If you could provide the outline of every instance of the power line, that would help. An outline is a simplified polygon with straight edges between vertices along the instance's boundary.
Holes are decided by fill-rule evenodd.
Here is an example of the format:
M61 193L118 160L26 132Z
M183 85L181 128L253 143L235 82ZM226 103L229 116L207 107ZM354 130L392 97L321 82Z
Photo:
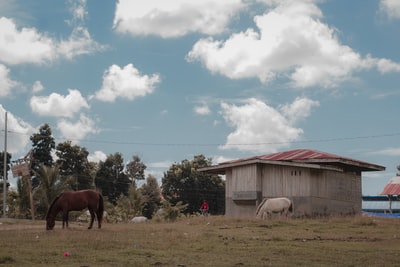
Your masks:
M62 138L53 137L55 140L76 142L85 143L99 143L106 144L127 145L150 146L174 146L176 147L181 146L204 147L227 146L256 146L269 145L292 144L322 143L348 141L366 139L372 139L390 137L400 136L400 133L388 133L386 134L359 136L341 137L316 139L292 141L272 142L246 143L223 144L217 143L170 143L136 142L123 141L107 140L95 140L84 139L78 140ZM7 131L11 133L30 136L25 133L21 133L13 131Z

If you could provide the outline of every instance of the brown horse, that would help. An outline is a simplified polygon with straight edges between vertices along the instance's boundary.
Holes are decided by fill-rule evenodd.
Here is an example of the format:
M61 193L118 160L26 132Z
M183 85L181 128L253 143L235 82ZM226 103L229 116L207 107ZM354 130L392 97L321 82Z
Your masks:
M91 220L88 229L91 229L96 215L98 223L98 228L101 228L102 221L104 208L103 199L102 195L94 190L83 190L77 191L65 192L58 196L52 203L47 213L46 218L46 230L52 230L55 225L55 219L58 213L62 211L62 220L63 222L62 227L68 227L68 217L69 211L80 211L86 208L88 208L91 216Z

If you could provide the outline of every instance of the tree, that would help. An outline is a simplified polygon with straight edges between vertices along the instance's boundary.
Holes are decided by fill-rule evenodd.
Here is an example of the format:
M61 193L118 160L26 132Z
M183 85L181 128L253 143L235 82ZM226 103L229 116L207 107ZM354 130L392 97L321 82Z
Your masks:
M17 184L17 189L19 197L18 198L17 203L18 201L19 213L19 218L27 219L30 218L31 214L30 205L30 198L29 191L30 187L29 186L29 182L30 181L26 180L31 178L27 176L24 178L18 179Z
M210 166L212 163L212 159L207 159L202 155L196 155L192 161L184 160L178 164L173 164L168 171L164 173L164 177L162 179L162 192L164 197L169 201L174 204L181 202L188 205L186 209L186 213L191 213L198 212L202 202L205 198L207 200L210 206L210 213L215 214L223 214L225 211L225 182L217 175L212 175L196 171L198 168Z
M60 166L56 165L54 167L50 167L45 165L41 165L39 170L35 171L35 175L38 179L39 185L34 192L35 207L37 212L36 216L43 219L45 216L50 205L54 199L64 191L68 190L73 182L73 180L62 179L60 173Z
M18 193L12 189L7 191L6 199L7 207L7 217L12 218L17 218L20 214L19 215L18 202ZM3 197L1 197L0 204L1 215L2 213L3 215L3 209L2 211L3 205L3 201L2 203Z
M0 152L0 177L5 178L3 177L4 175L4 152ZM10 153L7 152L6 161L6 171L8 172L10 169L10 163L11 157L12 157ZM7 180L7 176L6 179L4 180Z
M89 153L86 148L82 148L77 145L72 146L70 141L66 141L58 144L56 148L56 154L58 158L56 162L60 167L60 173L63 178L72 177L75 181L71 189L78 190L86 189L90 189L94 187L93 179L91 175L91 169L92 165L89 163L88 158Z
M169 202L165 200L164 200L160 209L158 210L153 218L157 221L176 221L179 217L183 215L183 211L187 208L188 204L184 204L180 201L173 205Z
M8 178L6 173L6 177L4 177L4 152L0 152L0 177L2 177L2 181L0 184L0 191L3 192L3 187L4 189L3 183L6 182L6 185L7 189L9 188L10 184L8 181ZM10 166L11 154L7 152L6 161L6 171L8 172L10 170Z
M32 149L33 165L33 169L39 169L39 164L43 164L46 166L53 166L54 162L51 153L54 148L55 150L55 143L54 138L52 135L52 130L48 124L44 124L44 125L40 127L39 132L40 133L34 134L29 138L32 142Z
M109 155L105 161L100 161L98 167L95 178L95 183L96 187L100 189L103 195L106 196L111 203L116 204L118 198L121 194L127 196L129 188L130 182L128 176L124 173L123 158L120 153L116 153L112 155Z
M33 172L32 175L33 176L32 183L33 188L36 188L38 185L38 181L34 175L34 171L38 171L41 165L52 167L54 165L54 161L51 154L52 150L55 149L55 143L50 126L47 124L45 124L39 128L39 133L34 134L29 138L32 142L31 157L31 168Z
M150 219L152 218L154 214L158 209L161 203L161 191L156 178L154 176L150 175L146 178L146 183L139 189L141 193L142 197L142 215Z
M131 161L127 164L126 169L128 177L131 179L132 183L136 185L136 181L145 179L145 176L144 171L146 170L147 166L143 163L141 161L140 157L136 155L137 156L133 156Z
M135 186L129 184L129 189L128 196L122 195L119 197L115 205L107 208L107 218L114 222L123 221L127 221L131 220L135 216L141 215L142 206L141 199L142 199L139 190L137 190Z

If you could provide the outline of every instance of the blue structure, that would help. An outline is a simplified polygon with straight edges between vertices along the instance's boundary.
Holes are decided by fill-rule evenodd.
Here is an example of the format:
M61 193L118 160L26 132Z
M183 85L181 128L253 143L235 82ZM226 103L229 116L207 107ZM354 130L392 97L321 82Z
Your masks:
M374 216L400 218L400 196L388 196L379 196L362 196L362 208L363 214Z

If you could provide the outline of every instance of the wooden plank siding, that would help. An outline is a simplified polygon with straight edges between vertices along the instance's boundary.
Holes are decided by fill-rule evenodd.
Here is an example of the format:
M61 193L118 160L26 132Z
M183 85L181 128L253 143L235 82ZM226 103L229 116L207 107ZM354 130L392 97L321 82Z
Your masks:
M257 194L260 190L259 186L260 184L260 174L260 170L256 163L251 165L246 165L233 168L226 171L225 176L226 181L225 182L226 189L225 193L226 195L225 204L225 215L233 217L253 217L257 206L259 197L257 199ZM239 194L245 195L247 192L249 196L256 196L248 199L238 199L237 196Z
M256 164L252 164L254 165L249 165L237 167L232 170L232 186L235 192L236 191L256 191L256 179L254 178L258 177L258 169Z
M300 216L328 215L337 214L352 214L361 212L361 173L351 172L341 172L323 169L316 169L297 166L290 166L267 164L249 164L251 165L238 166L231 169L226 172L226 215L236 217L249 217L254 216L255 209L263 198L269 198L285 196L293 200L295 208L295 215ZM239 199L238 195L244 197Z
M309 174L310 172L308 168L292 167L283 166L275 165L264 165L262 169L262 176L261 180L262 186L262 194L263 198L277 197L286 196L288 197L293 196L302 196L310 194L310 183Z

